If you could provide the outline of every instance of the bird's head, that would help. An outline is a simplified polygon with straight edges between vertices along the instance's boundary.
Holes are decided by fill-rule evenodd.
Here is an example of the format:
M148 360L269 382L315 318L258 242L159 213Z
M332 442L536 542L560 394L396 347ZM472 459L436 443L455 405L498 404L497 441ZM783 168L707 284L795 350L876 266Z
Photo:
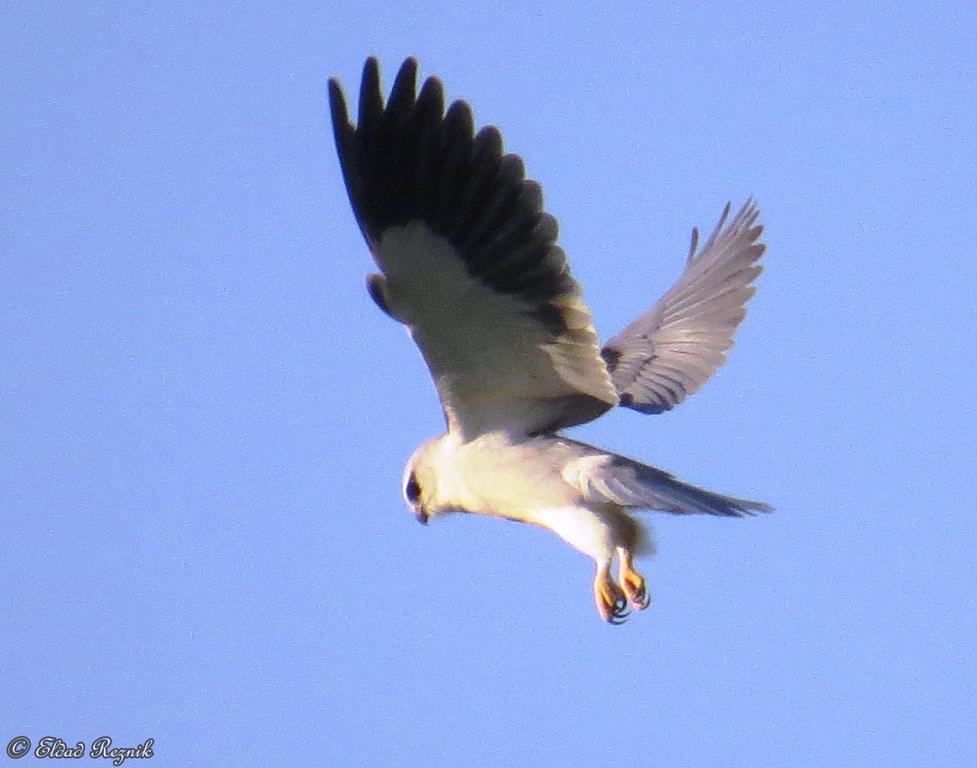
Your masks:
M435 495L437 488L437 479L431 454L434 441L427 441L419 447L411 457L405 468L403 478L403 494L408 507L417 520L423 524L427 524L428 520L439 513L438 507L435 503Z

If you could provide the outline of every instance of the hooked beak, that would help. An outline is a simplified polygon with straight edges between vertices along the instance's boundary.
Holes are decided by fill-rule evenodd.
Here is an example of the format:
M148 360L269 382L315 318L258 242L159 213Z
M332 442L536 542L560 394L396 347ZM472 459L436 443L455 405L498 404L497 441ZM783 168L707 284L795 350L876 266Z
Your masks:
M423 525L428 525L429 516L427 512L421 507L419 507L414 512L415 516L419 523Z

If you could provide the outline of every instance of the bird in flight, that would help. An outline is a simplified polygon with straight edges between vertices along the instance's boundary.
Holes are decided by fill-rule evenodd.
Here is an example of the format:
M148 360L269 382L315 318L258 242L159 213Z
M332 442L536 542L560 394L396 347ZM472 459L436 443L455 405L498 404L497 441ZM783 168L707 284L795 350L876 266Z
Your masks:
M540 184L526 178L520 157L504 153L500 132L490 125L475 131L471 108L457 100L445 110L442 81L432 76L416 91L417 63L412 57L403 61L386 104L381 93L378 61L369 57L363 71L356 126L352 125L339 81L329 80L331 114L339 159L353 211L380 273L367 276L367 291L382 311L406 326L428 366L442 405L448 431L421 444L404 471L403 494L420 523L453 512L469 512L543 526L595 561L593 591L600 617L615 625L649 604L649 592L633 558L654 548L645 526L630 513L639 510L738 517L771 510L766 504L714 493L679 481L669 473L566 437L560 430L594 420L618 404L647 414L667 411L698 390L724 362L761 268L757 262L764 250L756 203L749 199L729 221L729 203L711 235L700 248L695 228L684 272L661 299L601 347L587 306L557 240L557 221L543 210Z

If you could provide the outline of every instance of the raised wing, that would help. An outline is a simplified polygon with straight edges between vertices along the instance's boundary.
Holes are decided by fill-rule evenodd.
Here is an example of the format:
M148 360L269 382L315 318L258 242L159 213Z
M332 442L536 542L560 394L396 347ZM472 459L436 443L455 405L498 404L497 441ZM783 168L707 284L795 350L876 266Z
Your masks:
M730 208L727 204L719 221L704 247L697 252L698 230L694 229L685 271L668 292L651 308L637 318L605 345L601 353L605 360L620 398L620 404L645 413L660 413L670 409L698 390L726 360L726 352L733 346L733 335L746 313L745 304L756 290L752 283L763 268L756 263L766 247L758 241L763 227L755 224L760 209L749 199L724 229Z
M351 125L340 84L330 79L330 102L337 149L353 210L382 274L369 277L369 293L383 310L408 326L434 378L450 430L467 439L494 428L535 434L589 421L619 402L600 353L591 317L556 240L557 221L543 211L540 185L524 178L523 162L515 155L503 155L501 135L493 126L474 134L472 113L466 102L454 101L445 114L442 84L429 77L416 95L416 61L408 58L401 66L386 106L381 96L377 61L370 57L364 66L357 126Z

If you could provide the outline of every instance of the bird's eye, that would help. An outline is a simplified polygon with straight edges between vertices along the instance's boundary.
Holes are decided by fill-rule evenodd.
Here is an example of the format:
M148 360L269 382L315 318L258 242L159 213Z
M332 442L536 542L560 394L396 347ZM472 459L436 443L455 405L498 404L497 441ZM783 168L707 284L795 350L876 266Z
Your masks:
M414 503L418 501L421 495L421 489L414 474L412 473L409 478L404 490L405 496L410 503Z

